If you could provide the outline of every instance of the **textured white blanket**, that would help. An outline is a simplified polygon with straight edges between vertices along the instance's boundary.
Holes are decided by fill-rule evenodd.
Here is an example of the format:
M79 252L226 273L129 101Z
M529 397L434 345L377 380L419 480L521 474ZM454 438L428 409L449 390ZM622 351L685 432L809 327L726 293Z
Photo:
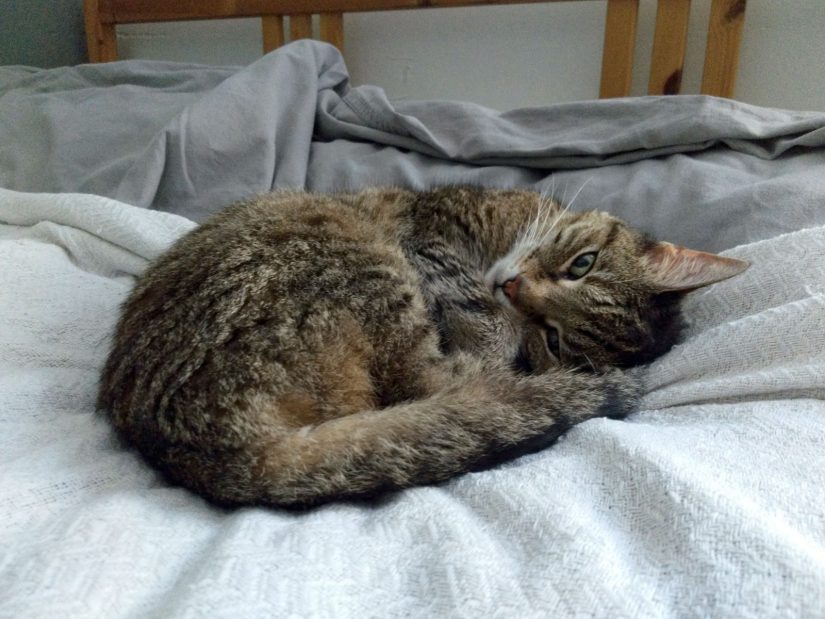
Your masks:
M729 251L755 263L744 275L692 296L685 306L691 323L686 341L652 367L644 409L626 421L595 420L576 427L554 447L487 472L468 475L438 487L419 488L392 495L374 505L339 504L300 514L265 509L217 510L185 491L166 486L140 459L118 446L105 422L93 410L96 379L120 303L145 264L194 224L179 217L85 195L24 194L0 190L0 295L0 617L386 617L565 617L825 617L825 228L808 229Z

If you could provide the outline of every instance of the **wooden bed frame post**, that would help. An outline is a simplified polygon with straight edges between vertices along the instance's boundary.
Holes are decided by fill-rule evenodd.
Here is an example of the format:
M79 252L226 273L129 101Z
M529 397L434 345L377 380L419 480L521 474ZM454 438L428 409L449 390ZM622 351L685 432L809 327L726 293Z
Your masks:
M290 40L293 41L306 38L312 38L312 13L308 14L289 14L289 20Z
M265 54L285 44L284 29L284 15L266 15L262 16L263 50ZM344 41L343 20L343 13L320 13L320 39L334 45L343 52ZM289 20L290 41L312 37L312 14L290 14Z
M740 46L746 6L746 0L713 0L708 30L704 69L700 93L730 98L734 97Z
M285 44L284 35L284 21L282 15L266 15L261 17L262 23L263 47L264 55Z
M688 29L691 0L658 0L658 4L648 90L649 95L680 94Z
M599 98L625 97L629 95L631 86L637 23L639 0L608 0L607 5L600 88Z
M343 13L320 13L320 39L335 46L343 53L344 51L344 40Z
M114 15L107 15L105 0L84 0L84 13L87 47L87 51L90 62L108 62L117 60L117 44Z

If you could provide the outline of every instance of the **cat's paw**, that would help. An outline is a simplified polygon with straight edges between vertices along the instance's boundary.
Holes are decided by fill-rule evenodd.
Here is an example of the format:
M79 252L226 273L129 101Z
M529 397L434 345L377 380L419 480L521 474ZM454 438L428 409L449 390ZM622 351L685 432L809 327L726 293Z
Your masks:
M643 394L643 383L637 371L624 371L616 369L612 369L593 378L599 381L603 397L602 402L594 416L615 419L622 419L636 411Z
M552 368L558 368L562 365L557 357L550 353L547 341L547 330L539 325L525 322L519 325L520 331L517 346L510 357L510 366L515 372L523 374L544 374Z

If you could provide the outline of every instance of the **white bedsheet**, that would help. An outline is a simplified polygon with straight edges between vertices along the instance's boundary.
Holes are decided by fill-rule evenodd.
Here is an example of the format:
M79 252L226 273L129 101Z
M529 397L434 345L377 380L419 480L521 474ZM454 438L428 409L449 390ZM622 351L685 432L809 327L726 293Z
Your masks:
M0 617L455 617L825 617L825 228L806 229L727 252L754 262L744 275L691 296L685 307L691 322L686 341L651 367L644 409L626 421L594 420L576 427L554 447L490 471L465 476L438 487L417 488L388 496L375 504L335 504L302 514L266 509L217 510L184 490L169 487L135 455L121 448L94 407L96 382L119 305L145 264L194 223L174 215L135 208L103 198L73 194L22 194L0 189L0 346Z

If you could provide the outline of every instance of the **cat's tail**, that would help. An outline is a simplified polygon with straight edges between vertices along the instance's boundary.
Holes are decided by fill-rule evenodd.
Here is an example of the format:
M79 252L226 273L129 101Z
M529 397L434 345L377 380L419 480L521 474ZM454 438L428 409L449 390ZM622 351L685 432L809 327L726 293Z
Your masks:
M478 360L465 358L454 363L449 370L450 384L424 399L357 413L270 438L262 438L253 448L233 453L197 454L184 450L171 460L189 470L184 483L220 504L259 504L306 507L336 499L368 497L387 490L433 483L547 446L574 424L596 416L623 417L635 406L639 395L638 381L618 371L596 375L554 368L541 375L516 375L503 368L491 368Z

